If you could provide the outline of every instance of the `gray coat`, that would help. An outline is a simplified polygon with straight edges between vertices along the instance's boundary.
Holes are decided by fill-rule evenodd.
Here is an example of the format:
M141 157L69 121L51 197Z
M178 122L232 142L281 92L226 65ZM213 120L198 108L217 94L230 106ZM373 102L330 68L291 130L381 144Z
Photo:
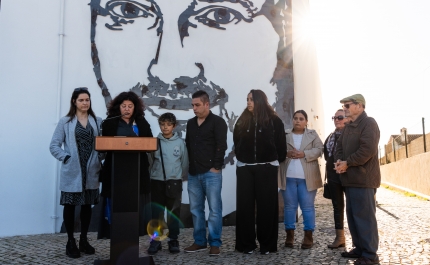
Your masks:
M63 161L68 154L70 157L65 164L61 163L60 184L60 190L67 192L82 192L82 178L81 169L75 134L75 130L77 123L77 119L76 116L68 123L69 117L62 117L58 123L51 140L50 147L50 151L53 156L60 161ZM99 189L99 172L101 168L101 164L98 152L93 149L87 164L87 174L86 189ZM97 124L100 128L97 128L96 123L93 117L89 116L88 120L93 129L95 137L99 135L102 119L97 116Z

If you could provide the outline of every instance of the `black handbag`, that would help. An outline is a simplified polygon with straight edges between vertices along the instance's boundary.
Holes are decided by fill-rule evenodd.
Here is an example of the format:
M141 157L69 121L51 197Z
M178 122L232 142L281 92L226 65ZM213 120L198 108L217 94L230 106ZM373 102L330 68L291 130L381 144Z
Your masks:
M332 199L328 183L327 182L327 174L326 172L325 179L323 189L323 197L327 199Z
M166 197L173 199L177 198L181 198L182 194L182 179L171 179L167 180L165 172L164 163L161 145L160 139L158 137L158 142L160 150L160 154L162 165L163 173L165 184L165 193Z

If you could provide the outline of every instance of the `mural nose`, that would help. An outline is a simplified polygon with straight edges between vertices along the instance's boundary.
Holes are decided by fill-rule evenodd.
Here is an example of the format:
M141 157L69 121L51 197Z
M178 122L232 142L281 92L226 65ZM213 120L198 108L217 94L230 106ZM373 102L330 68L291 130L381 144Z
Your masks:
M165 24L162 32L159 37L160 39L154 59L153 63L150 67L150 72L153 76L157 76L165 83L173 84L175 79L184 76L191 76L193 77L198 75L200 71L198 67L195 64L200 62L198 58L195 58L193 51L185 46L182 47L178 30L176 25Z

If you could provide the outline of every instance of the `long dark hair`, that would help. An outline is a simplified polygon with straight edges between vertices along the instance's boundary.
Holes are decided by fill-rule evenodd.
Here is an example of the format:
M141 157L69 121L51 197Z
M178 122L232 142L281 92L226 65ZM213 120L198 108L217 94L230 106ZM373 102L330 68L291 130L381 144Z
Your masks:
M144 117L144 104L142 99L133 92L131 91L127 91L129 92L123 92L116 96L109 104L107 113L108 117L117 116L121 115L120 109L120 105L126 100L133 102L134 106L134 111L131 117L131 121Z
M92 109L91 98L91 96L88 90L88 88L84 87L79 87L81 88L76 88L72 94L70 101L70 106L69 111L66 115L66 117L69 117L69 120L66 122L69 122L75 117L76 113L76 104L75 106L76 101L79 96L79 95L84 93L88 95L90 99L90 106L87 112L90 115L96 120L96 118L95 114Z
M273 108L268 102L266 94L261 90L256 90L252 89L248 94L252 94L254 105L253 113L246 108L245 109L239 118L241 127L248 127L252 119L257 122L260 126L265 127L269 124L270 120L273 116L278 116Z

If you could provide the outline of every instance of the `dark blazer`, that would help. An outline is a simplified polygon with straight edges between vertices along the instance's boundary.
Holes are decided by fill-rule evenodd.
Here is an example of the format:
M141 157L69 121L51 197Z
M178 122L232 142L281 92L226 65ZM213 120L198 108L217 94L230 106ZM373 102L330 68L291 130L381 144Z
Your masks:
M235 154L238 161L245 163L263 163L278 160L280 163L286 159L286 142L284 125L281 119L277 116L273 116L270 123L265 128L258 124L257 125L251 120L249 122L249 126L241 126L245 119L252 119L254 117L246 114L241 116L235 126L233 136L233 140L235 148Z
M107 153L100 176L101 178L101 182L103 183L101 195L104 197L111 197L111 179L112 157L112 152L107 152ZM149 165L147 154L146 152L142 152L140 158L140 166L141 164L140 173L140 194L145 193L146 194L150 193L150 177L148 169ZM102 136L116 136L117 131L120 118L105 121L102 125ZM144 117L135 120L139 130L139 137L153 137L151 129L149 124Z
M378 156L378 145L380 137L380 133L379 128L376 122L373 118L367 116L366 112L364 112L353 122L345 125L345 127L337 143L335 155L335 162L339 159L347 162L348 167L346 172L341 174L340 178L343 186L350 187L372 188L376 188L380 187L381 177Z

